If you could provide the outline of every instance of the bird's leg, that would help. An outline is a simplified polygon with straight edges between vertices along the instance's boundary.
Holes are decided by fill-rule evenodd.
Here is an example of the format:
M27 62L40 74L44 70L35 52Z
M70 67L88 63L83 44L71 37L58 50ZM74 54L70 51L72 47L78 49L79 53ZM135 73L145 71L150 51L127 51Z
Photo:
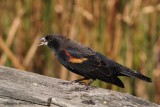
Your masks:
M73 82L80 82L84 80L88 80L89 79L85 77L83 78L82 78L72 81Z
M60 82L60 83L68 85L69 84L76 83L85 84L86 86L86 83L81 81L86 80L90 79L85 77L80 79L79 79L71 81L72 82Z
M73 83L75 82L76 84L76 82L81 84L85 84L86 86L86 83L81 81L86 80L90 79L85 77L80 79L78 79L70 82Z
M94 82L92 81L96 81L94 79L90 79L89 83L87 84L85 89L87 90L91 87L89 86Z

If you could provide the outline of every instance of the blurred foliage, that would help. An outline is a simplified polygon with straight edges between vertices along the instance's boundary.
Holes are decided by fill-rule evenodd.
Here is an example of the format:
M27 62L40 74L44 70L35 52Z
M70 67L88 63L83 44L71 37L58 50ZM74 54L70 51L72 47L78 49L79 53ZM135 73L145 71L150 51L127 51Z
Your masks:
M73 80L80 77L75 74L69 72L59 64L52 52L46 47L37 47L37 38L45 35L55 33L62 34L89 46L97 51L102 53L108 57L128 67L141 72L145 75L150 77L153 79L153 83L146 83L137 79L126 78L121 78L125 85L125 89L121 89L115 86L97 80L93 85L132 94L140 97L160 104L160 34L160 0L0 0L0 65L8 66L33 72L68 80Z

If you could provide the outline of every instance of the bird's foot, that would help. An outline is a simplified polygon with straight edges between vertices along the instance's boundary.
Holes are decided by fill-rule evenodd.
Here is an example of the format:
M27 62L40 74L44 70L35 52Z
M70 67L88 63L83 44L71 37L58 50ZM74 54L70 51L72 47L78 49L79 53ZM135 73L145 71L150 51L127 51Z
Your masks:
M88 85L84 82L82 81L73 80L75 81L71 81L71 83L77 83L81 85Z
M81 85L88 85L84 82L80 81L73 80L75 81L71 81L67 82L69 81L65 82L67 81L63 82L58 82L64 85L72 85L73 83L77 83Z
M89 91L87 90L95 89L95 87L87 85L83 86L85 87L75 87L75 89L71 91Z
M72 84L72 82L64 81L66 82L62 81L64 82L59 82L59 83L64 85L68 85Z

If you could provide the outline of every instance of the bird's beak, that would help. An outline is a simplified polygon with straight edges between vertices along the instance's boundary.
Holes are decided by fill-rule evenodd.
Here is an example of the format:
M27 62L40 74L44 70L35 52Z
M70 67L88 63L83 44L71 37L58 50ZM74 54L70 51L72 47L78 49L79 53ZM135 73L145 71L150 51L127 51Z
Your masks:
M44 37L39 39L40 43L38 46L47 45L48 43Z

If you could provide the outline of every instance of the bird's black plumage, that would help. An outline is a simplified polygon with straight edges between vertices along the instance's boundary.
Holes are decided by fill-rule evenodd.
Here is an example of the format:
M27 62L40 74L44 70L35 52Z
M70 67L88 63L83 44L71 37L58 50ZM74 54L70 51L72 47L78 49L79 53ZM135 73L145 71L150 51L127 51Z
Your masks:
M120 87L124 88L124 84L122 82L118 77L119 76L124 76L135 77L148 82L151 82L151 79L143 75L139 72L135 71L123 66L99 53L84 45L83 45L80 43L60 35L55 34L53 35L47 35L41 39L41 44L39 45L46 45L53 50L60 63L64 66L69 70L75 73L85 77L85 79L91 79L95 80L98 79L108 83L110 83Z

